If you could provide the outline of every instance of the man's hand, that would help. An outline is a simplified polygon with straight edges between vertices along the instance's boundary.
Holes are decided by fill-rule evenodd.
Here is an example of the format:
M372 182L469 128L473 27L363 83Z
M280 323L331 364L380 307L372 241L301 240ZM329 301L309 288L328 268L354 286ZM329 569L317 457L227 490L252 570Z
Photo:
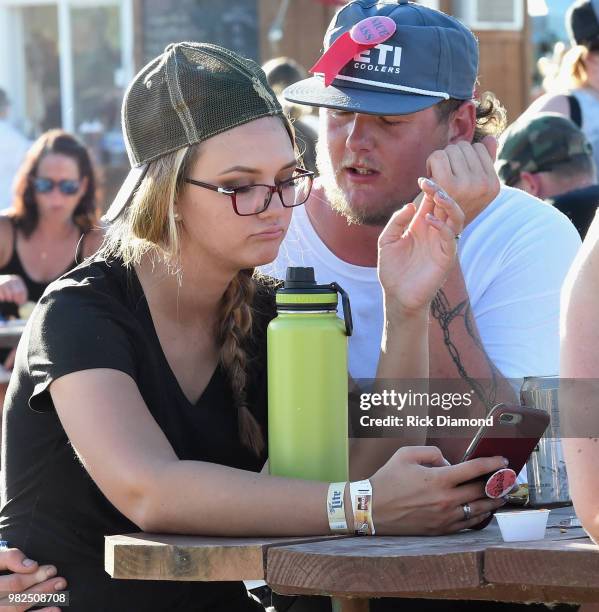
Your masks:
M498 195L500 188L500 183L494 167L494 162L497 150L497 140L492 136L486 136L481 143L471 144L465 141L448 145L445 149L432 152L427 161L427 168L428 176L441 187L459 204L465 215L465 227L475 219Z
M457 250L455 237L462 231L464 215L458 204L446 195L439 187L429 180L421 179L419 183L425 195L417 208L412 202L393 215L380 235L378 242L378 273L385 297L385 309L391 305L397 312L409 313L422 312L427 309L455 262Z
M61 577L56 577L57 571L55 567L50 565L39 566L37 562L27 558L19 549L0 550L0 570L7 570L12 573L0 576L0 592L4 594L9 593L49 593L61 591L66 588L66 580ZM14 605L5 597L0 600L0 611L11 612L24 612L37 604ZM38 612L61 612L59 607L45 607Z

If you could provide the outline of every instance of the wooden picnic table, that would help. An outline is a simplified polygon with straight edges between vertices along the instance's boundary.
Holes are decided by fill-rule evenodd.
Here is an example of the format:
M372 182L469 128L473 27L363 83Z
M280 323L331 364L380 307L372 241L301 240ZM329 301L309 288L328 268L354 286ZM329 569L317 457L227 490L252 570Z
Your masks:
M16 347L25 328L25 323L21 324L13 325L0 324L0 348L11 348Z
M347 536L304 538L217 538L139 534L106 537L105 569L113 578L130 579L195 580L265 580L275 592L290 595L325 595L333 598L335 609L345 612L367 612L370 598L388 597L484 600L518 602L574 603L599 602L599 550L580 528L560 529L559 521L574 513L571 507L551 511L545 540L533 542L503 543L495 521L484 530L439 537L357 537Z

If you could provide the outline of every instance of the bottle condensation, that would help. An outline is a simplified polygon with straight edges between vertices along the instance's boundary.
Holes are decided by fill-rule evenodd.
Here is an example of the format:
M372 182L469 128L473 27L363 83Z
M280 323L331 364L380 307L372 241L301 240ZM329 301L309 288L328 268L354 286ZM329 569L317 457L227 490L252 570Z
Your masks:
M270 474L289 477L332 482L348 480L348 337L353 332L348 295L336 284L316 285L313 268L291 268L287 270L285 285L276 294L277 317L270 322L267 333L269 462ZM338 293L342 294L344 321L337 316Z

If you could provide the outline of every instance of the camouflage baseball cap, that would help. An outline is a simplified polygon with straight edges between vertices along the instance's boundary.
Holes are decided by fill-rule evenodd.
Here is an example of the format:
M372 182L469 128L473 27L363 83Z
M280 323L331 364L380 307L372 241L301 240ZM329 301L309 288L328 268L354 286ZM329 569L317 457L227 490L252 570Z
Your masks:
M127 206L144 177L150 162L183 147L199 143L227 130L262 117L284 115L282 108L259 65L225 48L207 43L182 42L168 45L163 53L151 61L134 77L125 94L122 109L122 127L131 167L130 172L105 216L107 222L116 219Z
M499 177L507 185L513 185L517 183L522 172L534 173L551 171L555 166L569 161L578 156L592 156L592 147L581 130L570 119L555 113L540 113L531 117L518 120L505 131L500 140L496 166Z

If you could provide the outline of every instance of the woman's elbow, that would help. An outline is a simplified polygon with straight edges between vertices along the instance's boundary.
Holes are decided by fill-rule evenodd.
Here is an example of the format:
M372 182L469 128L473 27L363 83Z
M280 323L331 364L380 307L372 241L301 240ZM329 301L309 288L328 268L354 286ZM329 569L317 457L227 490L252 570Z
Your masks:
M155 533L163 531L161 528L162 521L153 502L147 497L143 497L136 500L137 501L129 506L127 514L129 519L143 532L153 532Z
M160 527L163 522L161 504L159 500L164 501L164 496L158 493L160 488L157 482L144 482L140 479L128 486L122 482L118 492L109 493L107 496L120 512L142 531L153 532L161 531Z
M165 493L165 489L157 479L142 489L129 506L128 516L142 531L147 532L158 533L181 532L178 523L176 514L177 502L171 495Z

